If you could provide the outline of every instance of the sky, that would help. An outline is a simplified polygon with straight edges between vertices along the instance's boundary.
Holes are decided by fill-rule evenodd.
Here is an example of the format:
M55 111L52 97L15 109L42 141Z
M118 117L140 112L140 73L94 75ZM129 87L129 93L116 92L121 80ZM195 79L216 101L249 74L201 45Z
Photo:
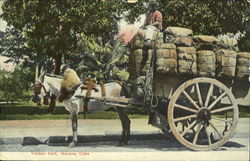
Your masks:
M0 31L4 31L7 23L5 21L0 18ZM3 2L4 1L0 0L0 14L2 14L2 6Z
M8 58L0 55L0 70L4 70L3 69L6 71L13 72L15 67L16 66L12 63L5 63L6 60L8 60ZM5 31L6 25L7 23L3 20L0 18L0 31ZM1 7L3 3L3 2L4 1L0 0L0 14L2 14L2 7Z

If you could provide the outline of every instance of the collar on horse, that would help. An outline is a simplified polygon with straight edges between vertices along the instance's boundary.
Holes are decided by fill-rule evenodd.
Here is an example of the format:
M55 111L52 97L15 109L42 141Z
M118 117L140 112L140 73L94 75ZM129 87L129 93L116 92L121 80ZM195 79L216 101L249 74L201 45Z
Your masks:
M83 83L83 85L81 87L82 90L87 90L86 93L85 97L83 98L84 102L84 112L88 112L88 103L90 99L91 93L92 95L92 91L93 89L96 93L97 92L99 91L97 87L96 86L96 82L95 80L91 78L87 78ZM105 97L106 95L105 88L104 84L101 83L100 85L101 89L102 97Z

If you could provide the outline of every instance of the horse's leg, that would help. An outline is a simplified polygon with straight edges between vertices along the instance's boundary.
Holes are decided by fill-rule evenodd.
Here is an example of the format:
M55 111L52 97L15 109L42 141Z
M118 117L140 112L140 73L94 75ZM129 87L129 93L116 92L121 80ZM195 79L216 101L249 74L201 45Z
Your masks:
M54 113L55 111L56 101L56 97L53 93L49 104L48 112L50 113Z
M125 109L121 107L116 107L116 111L118 112L119 117L121 121L122 127L122 134L120 139L118 143L118 146L122 146L123 144L127 145L128 143L128 142L130 135L130 121L127 115L127 113Z
M71 142L68 147L70 147L68 148L74 147L77 142L77 129L78 125L77 120L77 112L75 111L71 112L70 112L72 124L73 138Z

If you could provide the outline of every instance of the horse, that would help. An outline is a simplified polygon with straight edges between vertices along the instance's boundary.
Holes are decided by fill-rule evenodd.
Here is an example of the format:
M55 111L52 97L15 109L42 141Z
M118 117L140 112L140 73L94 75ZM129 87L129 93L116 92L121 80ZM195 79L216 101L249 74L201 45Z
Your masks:
M50 92L57 96L57 99L61 101L64 105L67 111L69 111L72 124L73 140L69 143L68 147L72 147L76 146L77 142L77 131L78 125L77 120L77 116L79 112L86 112L85 106L87 106L87 112L96 112L103 111L108 109L113 106L106 105L104 101L97 100L91 99L85 99L86 95L89 90L83 83L78 81L79 84L75 84L75 86L70 86L73 90L70 92L65 94L63 89L62 82L66 80L63 79L66 77L65 73L73 73L74 77L78 80L80 80L75 71L71 69L67 69L64 74L64 78L60 76L55 75L51 75L43 73L38 79L35 84L34 89L33 100L37 100L39 101ZM119 82L110 82L103 84L97 85L93 87L94 91L90 94L94 97L101 97L105 94L106 97L112 98L129 97L129 92L127 87L123 84ZM127 145L129 140L130 134L130 124L131 122L124 107L115 107L120 119L122 127L122 133L117 145L118 146ZM78 96L85 96L84 99Z

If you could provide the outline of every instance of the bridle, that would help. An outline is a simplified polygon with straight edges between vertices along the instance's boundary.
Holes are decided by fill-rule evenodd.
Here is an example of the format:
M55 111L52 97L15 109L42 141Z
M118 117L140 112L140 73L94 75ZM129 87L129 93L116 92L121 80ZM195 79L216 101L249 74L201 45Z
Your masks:
M48 99L50 96L50 94L46 89L44 85L41 80L42 77L44 77L44 73L41 78L41 75L40 78L36 82L34 86L34 95L37 97L40 93L41 95L41 91L43 88L45 95L43 97L43 103L47 105L48 103Z
M42 85L44 84L40 82L40 83L35 84L34 89L35 87L35 91L34 94L41 94L41 89L43 89L46 95L44 96L47 96L47 92L48 93L44 85ZM37 87L38 86L40 87ZM38 88L40 89L37 89ZM39 91L38 92L38 90L39 90Z

